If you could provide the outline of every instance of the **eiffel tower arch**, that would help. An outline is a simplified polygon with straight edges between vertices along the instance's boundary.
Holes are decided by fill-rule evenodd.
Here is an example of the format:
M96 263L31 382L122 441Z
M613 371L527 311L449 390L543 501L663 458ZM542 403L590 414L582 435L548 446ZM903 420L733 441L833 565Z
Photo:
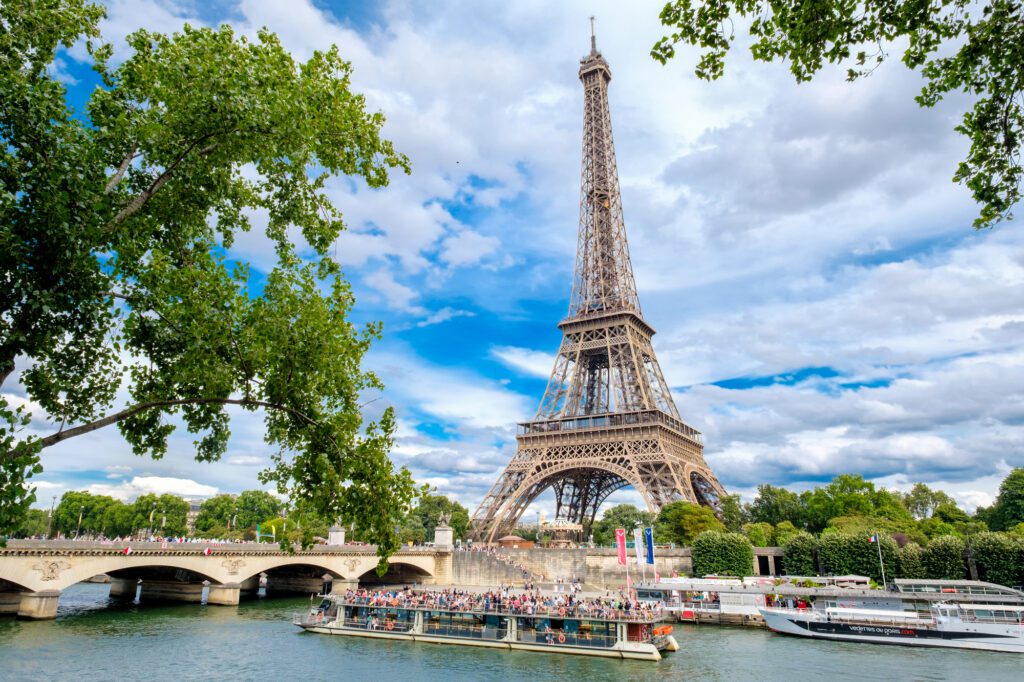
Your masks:
M559 324L563 338L547 388L533 420L518 425L517 452L474 514L472 533L477 540L488 542L512 530L530 504L546 490L554 490L557 517L581 525L587 535L601 505L612 492L627 486L635 487L652 513L674 500L685 500L717 508L724 491L704 459L701 433L681 419L650 343L655 330L644 320L636 290L623 217L607 92L612 73L591 36L591 53L582 59L579 74L584 90L584 125L578 246L569 315Z

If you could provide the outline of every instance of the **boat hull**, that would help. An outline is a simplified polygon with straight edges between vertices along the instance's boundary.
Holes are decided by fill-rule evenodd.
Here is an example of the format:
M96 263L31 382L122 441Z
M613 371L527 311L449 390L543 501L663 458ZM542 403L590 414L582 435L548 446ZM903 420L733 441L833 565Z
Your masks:
M1017 653L1024 653L1024 632L1015 632L1019 629L1012 626L1004 628L1002 633L991 626L980 626L974 631L955 631L899 625L883 625L839 623L811 618L802 618L798 615L769 610L762 610L766 625L772 630L779 633L818 639L930 647L984 650Z
M622 659L658 661L662 658L657 648L651 644L634 642L621 642L610 648L577 647L560 644L540 644L501 640L485 640L391 631L373 630L333 626L329 624L312 624L294 623L306 631L321 634L351 636L378 639L401 640L419 642L516 650L520 650Z

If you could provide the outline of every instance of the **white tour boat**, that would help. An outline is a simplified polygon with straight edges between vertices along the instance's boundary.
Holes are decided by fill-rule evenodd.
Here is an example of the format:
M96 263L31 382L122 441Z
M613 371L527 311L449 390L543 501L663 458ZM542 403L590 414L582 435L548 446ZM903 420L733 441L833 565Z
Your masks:
M955 603L942 602L929 606L927 612L835 607L817 609L761 608L766 626L776 632L806 637L850 641L936 647L959 648L1024 653L1024 605Z

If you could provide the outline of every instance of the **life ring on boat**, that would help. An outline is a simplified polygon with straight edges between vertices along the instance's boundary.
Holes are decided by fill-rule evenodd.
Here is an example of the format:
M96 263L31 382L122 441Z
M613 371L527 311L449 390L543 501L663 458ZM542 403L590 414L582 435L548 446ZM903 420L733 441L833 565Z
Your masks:
M392 621L387 621L385 626L386 630L390 631L394 629L394 622Z
M560 633L558 636L558 641L560 644L564 644L566 640L564 633Z
M563 606L562 608L559 608L559 615L564 617L566 614L566 610Z

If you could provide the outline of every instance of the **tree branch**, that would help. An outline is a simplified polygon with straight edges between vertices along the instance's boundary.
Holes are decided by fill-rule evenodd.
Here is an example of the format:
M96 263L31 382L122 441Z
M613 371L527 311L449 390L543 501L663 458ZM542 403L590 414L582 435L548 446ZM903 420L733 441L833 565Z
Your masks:
M311 425L317 425L317 421L300 411L281 404L260 400L220 398L196 398L146 402L137 404L97 420L49 435L37 441L44 448L52 446L73 437L93 432L99 429L129 418L148 409L186 405L219 404L258 407L285 412ZM11 458L17 452L17 447L3 454L0 461Z
M108 226L108 230L115 228L139 210L169 181L178 167L200 143L224 132L231 131L219 131L215 133L210 133L197 139L190 144L183 153L176 158L152 184L136 197L124 208L117 214ZM202 156L213 150L219 144L215 142L199 150L198 154Z
M108 181L104 190L105 195L111 193L118 184L119 184L135 156L138 147L138 143L134 143L128 153L122 161L114 175Z

